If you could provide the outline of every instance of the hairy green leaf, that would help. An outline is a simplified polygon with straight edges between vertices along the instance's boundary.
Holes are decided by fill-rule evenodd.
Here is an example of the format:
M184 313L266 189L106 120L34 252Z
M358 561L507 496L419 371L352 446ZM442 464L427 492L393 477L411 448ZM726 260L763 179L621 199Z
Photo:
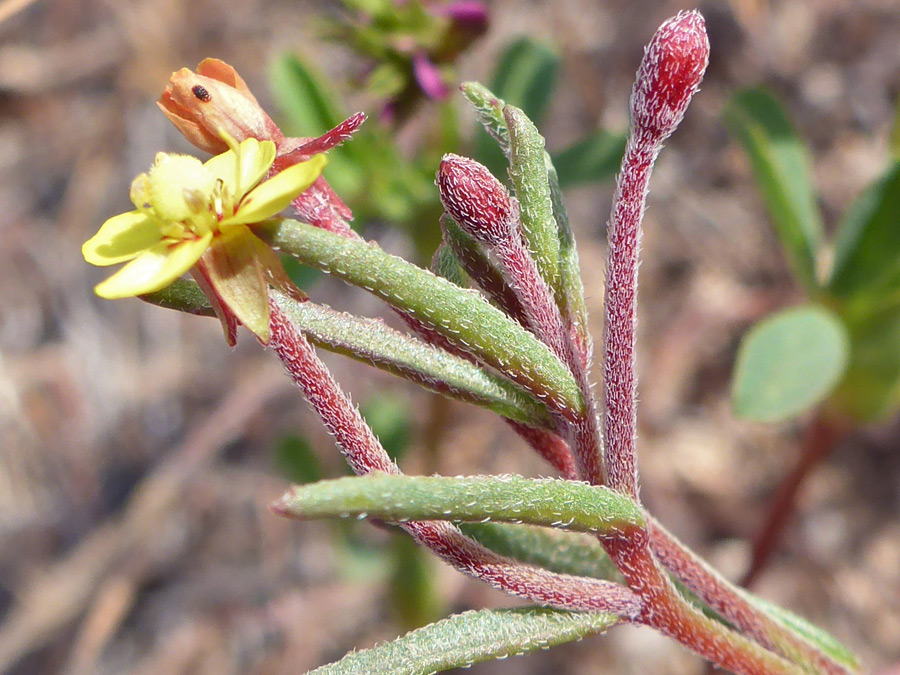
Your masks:
M725 122L743 144L749 156L770 216L793 269L799 280L810 293L818 288L816 268L818 252L822 241L821 217L816 201L809 170L806 149L795 134L789 121L778 102L769 94L759 89L748 89L734 96L725 111Z
M338 662L311 671L310 675L357 675L361 673L377 673L381 675L424 675L494 659L500 659L581 639L590 635L604 632L620 620L613 615L602 613L575 613L536 607L472 611L452 616L414 631L394 641L366 650L350 653Z
M456 344L479 357L540 397L546 397L558 411L571 417L575 417L584 405L580 391L573 376L542 342L489 303L478 293L463 289L398 257L386 253L374 244L348 238L296 221L285 220L256 231L270 243L307 264L328 272L354 285L367 289L391 304L433 327Z
M549 154L545 153L544 157L547 170L553 213L558 228L560 251L560 309L564 318L574 326L582 354L590 354L592 350L592 338L589 330L588 317L576 243L570 224L561 189L557 172Z
M526 525L516 525L504 523L464 523L459 526L464 533L496 553L558 573L616 581L620 581L620 574L595 536L586 534Z
M348 356L417 383L433 391L482 406L498 414L532 426L551 428L554 423L546 407L535 398L506 379L464 359L390 328L380 321L358 317L310 302L298 302L283 293L272 290L272 295L290 320L301 330L314 345Z
M458 522L498 521L560 527L577 531L611 533L645 525L641 509L631 500L605 487L557 479L532 479L514 475L462 477L369 474L362 476L348 477L295 486L273 505L274 510L283 515L300 519L332 517L370 517L389 522L405 522L413 520L444 520Z
M861 671L862 665L857 656L832 636L820 628L791 612L750 593L743 593L744 597L752 604L779 623L800 636L821 651L824 655L855 673Z
M552 154L553 162L559 176L559 182L562 187L567 187L599 181L613 177L619 168L625 147L626 138L624 134L614 133L601 129L588 136L579 140L563 150Z
M179 279L160 291L139 296L144 301L154 305L195 315L215 317L215 313L206 296L194 280Z
M841 298L863 295L874 299L900 290L900 162L897 162L876 182L863 193L849 210L839 228L835 244L835 257L833 270L828 289Z
M503 115L504 101L495 95L481 83L470 81L462 84L461 89L464 95L475 109L479 119L485 130L497 143L504 155L509 153L509 136L506 121Z
M490 89L494 98L499 99L500 104L509 103L522 109L527 117L537 124L541 122L554 92L559 64L559 57L551 48L526 37L522 37L511 44L504 53L491 81ZM503 153L507 148L500 148L487 136L479 134L476 139L476 158L485 165L498 177L504 177L506 163Z
M754 326L741 343L732 383L733 404L737 415L746 419L771 422L787 419L798 415L825 399L839 382L847 367L850 345L848 334L843 322L832 312L821 306L807 305L786 310L771 316Z
M520 208L520 216L523 238L534 259L541 276L556 296L560 296L559 281L560 251L559 235L554 215L544 148L545 142L532 121L518 108L508 104L504 109L510 141L510 166L509 173Z

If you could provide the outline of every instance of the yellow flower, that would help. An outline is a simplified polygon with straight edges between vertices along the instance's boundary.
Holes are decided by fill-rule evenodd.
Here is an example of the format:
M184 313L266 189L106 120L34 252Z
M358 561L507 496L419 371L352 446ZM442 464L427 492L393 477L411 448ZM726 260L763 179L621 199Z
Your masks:
M248 139L204 163L190 156L160 153L148 173L139 175L132 184L131 197L137 209L108 219L94 236L83 245L82 251L87 263L104 266L128 261L126 265L94 289L103 298L132 297L160 290L191 269L223 322L229 342L233 342L234 319L245 325L265 343L269 338L267 281L281 282L287 280L276 254L252 233L251 227L277 214L317 179L326 162L323 154L294 165L263 181L277 156L274 142Z

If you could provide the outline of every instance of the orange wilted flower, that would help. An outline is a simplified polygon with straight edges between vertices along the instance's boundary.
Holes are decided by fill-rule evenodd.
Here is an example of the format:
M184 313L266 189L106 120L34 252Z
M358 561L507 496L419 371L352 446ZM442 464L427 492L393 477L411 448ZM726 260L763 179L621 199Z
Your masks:
M342 123L318 137L300 138L286 137L259 104L245 83L232 66L220 60L208 58L199 64L196 73L184 68L174 73L158 102L159 107L191 143L202 150L215 154L226 151L228 138L240 142L248 138L274 142L276 149L276 157L271 169L273 174L328 150L349 139L365 120L364 113L356 113ZM292 204L299 218L315 226L345 234L350 231L346 221L352 220L352 212L334 192L323 177L319 177L310 188L297 197Z
M157 105L193 145L211 154L219 154L229 150L225 138L233 138L239 142L251 137L261 141L270 140L278 144L284 137L277 126L259 104L243 80L231 66L220 60L207 58L199 64L195 73L185 67L173 74Z

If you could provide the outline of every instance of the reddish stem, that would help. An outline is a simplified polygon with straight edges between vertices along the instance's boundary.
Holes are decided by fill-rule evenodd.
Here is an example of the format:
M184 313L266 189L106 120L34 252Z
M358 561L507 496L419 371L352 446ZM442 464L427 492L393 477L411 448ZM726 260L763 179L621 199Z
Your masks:
M651 549L663 565L703 601L738 629L752 637L762 645L777 652L786 658L814 665L821 672L830 675L848 675L849 671L830 660L814 647L749 603L737 588L723 578L661 526L654 518L648 517Z
M449 523L429 521L402 524L404 529L444 560L464 573L486 582L504 591L540 604L577 611L609 611L629 621L640 611L640 601L632 591L616 583L554 573L524 565L498 555L465 536ZM399 470L303 335L286 317L277 303L270 301L270 320L271 338L269 344L281 360L288 374L301 389L305 397L332 435L354 472L361 475L376 471L398 474Z
M611 487L637 499L638 487L635 444L636 430L636 345L638 257L641 234L641 224L652 166L660 147L633 133L627 146L620 173L611 217L608 226L608 260L605 305L604 364L603 386L604 432L607 478Z
M507 423L539 454L559 471L562 478L569 480L578 480L578 475L574 459L570 449L564 440L557 435L547 430L530 427L515 421L506 419Z
M847 426L838 421L820 414L813 419L805 431L801 444L801 455L798 463L792 472L783 480L770 503L765 519L754 539L751 563L741 583L745 587L752 585L765 568L780 541L782 534L794 511L797 497L804 483L813 470L832 453L837 445L849 430Z
M716 665L739 674L754 675L770 675L784 673L801 673L801 670L758 644L703 615L683 598L660 567L649 550L647 529L635 529L619 537L610 537L602 540L607 551L625 578L630 588L640 596L644 604L638 621L671 637Z

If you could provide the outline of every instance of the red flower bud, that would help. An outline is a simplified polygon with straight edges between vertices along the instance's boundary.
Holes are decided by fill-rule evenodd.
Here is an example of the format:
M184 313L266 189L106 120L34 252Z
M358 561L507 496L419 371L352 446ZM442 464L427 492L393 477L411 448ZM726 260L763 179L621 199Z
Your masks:
M229 136L239 142L251 137L261 140L271 140L277 143L284 137L277 126L260 106L245 83L231 66L216 59L207 59L200 63L195 74L186 67L172 74L169 83L158 102L159 107L193 145L212 154L218 154L227 150L228 146L223 139Z
M438 172L437 181L441 200L446 211L463 230L478 241L492 247L510 238L513 224L517 217L517 204L497 178L493 176L487 168L474 160L448 153L443 159Z
M661 142L672 133L681 121L692 97L698 88L708 63L709 45L703 17L696 11L681 13L665 22L657 31L647 48L639 70L631 99L631 109L632 123L637 134L648 134L655 142Z

